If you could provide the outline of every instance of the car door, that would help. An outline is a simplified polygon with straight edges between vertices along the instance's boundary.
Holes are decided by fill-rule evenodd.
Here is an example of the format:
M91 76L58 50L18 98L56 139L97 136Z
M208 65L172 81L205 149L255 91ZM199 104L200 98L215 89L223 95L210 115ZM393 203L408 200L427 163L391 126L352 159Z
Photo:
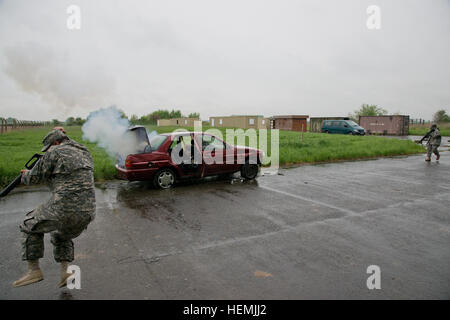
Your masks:
M201 154L198 149L198 147L195 143L194 134L189 133L174 137L169 149L173 163L180 169L184 176L198 176L202 173L203 169L203 165L201 159Z
M329 130L330 133L338 133L339 131L339 122L337 121L332 121Z
M218 174L223 172L226 165L226 145L223 141L216 137L212 135L206 134L197 135L197 141L202 149L202 155L205 175L211 175Z
M345 121L341 121L341 132L342 134L346 134L351 131L351 129L347 123Z

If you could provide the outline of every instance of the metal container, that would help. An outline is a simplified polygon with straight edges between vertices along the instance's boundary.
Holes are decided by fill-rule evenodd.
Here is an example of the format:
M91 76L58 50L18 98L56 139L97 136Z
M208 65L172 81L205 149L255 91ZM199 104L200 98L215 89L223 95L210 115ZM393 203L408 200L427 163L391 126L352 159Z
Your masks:
M271 128L275 129L284 130L297 131L301 131L306 132L307 128L307 118L310 116L304 115L288 115L286 116L275 116L271 118Z
M365 129L367 134L382 135L390 135L403 136L409 134L409 116L403 115L386 115L382 116L359 116L359 125Z

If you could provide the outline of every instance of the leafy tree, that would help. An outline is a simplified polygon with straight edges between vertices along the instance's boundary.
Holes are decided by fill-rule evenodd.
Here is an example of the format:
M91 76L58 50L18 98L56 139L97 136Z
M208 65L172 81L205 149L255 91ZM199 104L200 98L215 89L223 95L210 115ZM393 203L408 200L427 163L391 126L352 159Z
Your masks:
M65 124L65 125L70 126L74 125L75 123L75 119L74 117L70 117L66 119Z
M361 109L355 110L355 112L354 113L349 115L351 119L358 120L359 116L375 116L386 115L388 111L376 105L363 104L360 108Z
M61 122L57 119L52 119L52 125L55 126L60 126L61 124Z
M123 110L119 110L120 114L121 114L121 118L128 119L128 118Z
M443 108L442 110L437 111L433 116L433 122L440 123L446 122L450 122L450 117Z
M133 114L132 116L131 114L130 121L131 123L136 124L139 120L139 119L137 115Z
M147 115L142 116L139 120L140 123L145 124L156 124L158 119L164 119L179 118L183 117L180 110L171 110L171 111L159 109Z
M200 118L200 113L190 113L188 116L188 118Z
M74 122L76 126L77 125L82 126L85 122L86 120L83 119L79 117L77 117Z

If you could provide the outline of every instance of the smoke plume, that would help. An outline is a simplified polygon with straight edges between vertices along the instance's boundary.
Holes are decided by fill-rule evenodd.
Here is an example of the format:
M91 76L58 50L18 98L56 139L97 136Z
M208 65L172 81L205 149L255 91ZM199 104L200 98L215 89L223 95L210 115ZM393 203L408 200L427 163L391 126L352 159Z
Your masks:
M112 76L98 64L86 59L80 60L70 52L35 43L27 43L6 47L4 51L5 61L5 73L24 91L36 95L54 109L64 113L69 113L74 107L85 108L106 104L114 91L115 82Z
M116 157L119 156L124 160L128 154L137 153L139 148L135 135L127 134L127 131L130 126L129 120L121 117L122 115L120 111L114 106L110 106L90 113L86 122L82 127L83 139L90 141L105 149L109 155Z

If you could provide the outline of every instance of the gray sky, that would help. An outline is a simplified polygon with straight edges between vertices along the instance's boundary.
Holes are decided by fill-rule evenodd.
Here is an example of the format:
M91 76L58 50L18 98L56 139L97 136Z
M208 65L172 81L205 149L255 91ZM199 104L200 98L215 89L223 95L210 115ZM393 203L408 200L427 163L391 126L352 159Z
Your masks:
M180 109L184 114L199 112L204 120L213 115L258 114L269 116L280 114L307 114L311 116L345 116L364 103L377 104L392 113L399 112L415 118L429 119L437 109L450 109L450 0L370 0L309 0L174 0L170 1L106 0L58 0L50 1L0 0L0 116L31 120L64 119L70 116L86 116L91 111L114 104L129 114L145 115L159 108ZM66 25L67 17L66 9L73 3L81 8L81 30L69 30ZM381 30L369 30L365 24L369 16L366 12L368 5L378 5L381 10Z

